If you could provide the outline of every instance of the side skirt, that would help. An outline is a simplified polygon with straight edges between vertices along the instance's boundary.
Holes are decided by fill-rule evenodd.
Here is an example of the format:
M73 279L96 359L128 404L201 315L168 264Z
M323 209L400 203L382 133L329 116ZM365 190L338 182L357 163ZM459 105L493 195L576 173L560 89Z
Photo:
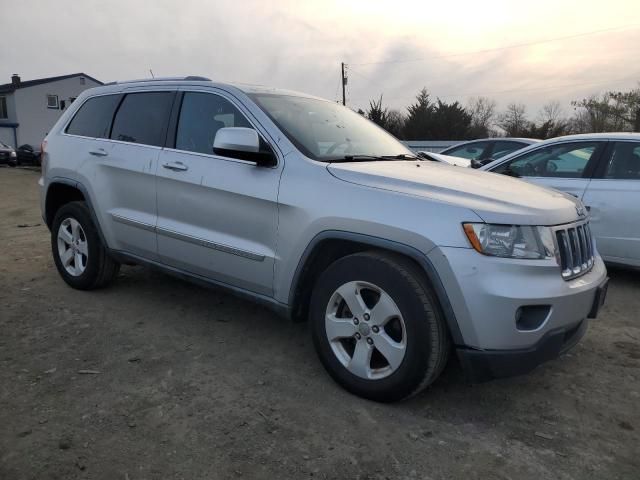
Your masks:
M196 274L176 268L122 251L109 249L109 253L116 261L127 264L138 264L146 266L170 275L206 288L219 289L235 295L239 298L253 302L263 306L269 309L278 315L288 319L292 319L290 306L279 302L270 297L247 290L243 289Z

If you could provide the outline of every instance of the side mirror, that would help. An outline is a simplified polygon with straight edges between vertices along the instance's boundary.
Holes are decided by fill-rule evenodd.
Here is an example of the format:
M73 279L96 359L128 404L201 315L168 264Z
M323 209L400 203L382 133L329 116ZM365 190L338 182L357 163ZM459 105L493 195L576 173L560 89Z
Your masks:
M255 162L259 166L275 166L277 162L275 156L268 146L262 147L262 143L258 134L254 129L242 127L225 127L218 130L214 139L213 152L218 155Z
M471 168L476 169L477 169L483 166L482 162L476 159L471 159L471 163L470 164Z

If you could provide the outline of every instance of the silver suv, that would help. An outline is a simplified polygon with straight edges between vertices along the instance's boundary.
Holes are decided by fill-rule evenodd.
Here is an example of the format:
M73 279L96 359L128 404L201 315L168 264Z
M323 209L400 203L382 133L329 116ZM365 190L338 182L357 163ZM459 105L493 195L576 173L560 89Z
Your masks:
M42 214L51 232L53 258L62 278L75 289L102 288L116 277L120 263L151 265L197 282L225 287L298 321L308 319L317 353L330 375L350 392L379 401L396 401L420 391L437 379L453 350L473 381L524 373L576 344L605 299L607 273L594 245L582 203L573 197L501 175L474 171L421 160L385 132L353 111L329 101L302 94L259 87L215 83L200 77L147 81L120 82L85 91L52 128L43 145L43 172L40 180Z

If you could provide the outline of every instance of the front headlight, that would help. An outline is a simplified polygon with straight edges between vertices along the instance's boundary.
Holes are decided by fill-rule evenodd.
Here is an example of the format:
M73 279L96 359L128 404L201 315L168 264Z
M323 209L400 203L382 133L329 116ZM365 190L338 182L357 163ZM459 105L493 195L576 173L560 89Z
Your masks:
M510 258L529 259L536 259L553 258L555 254L555 248L552 231L548 227L507 225L476 223L463 223L464 231L469 241L475 250L485 255Z
M10 158L16 158L17 156L16 152L12 150L10 153Z

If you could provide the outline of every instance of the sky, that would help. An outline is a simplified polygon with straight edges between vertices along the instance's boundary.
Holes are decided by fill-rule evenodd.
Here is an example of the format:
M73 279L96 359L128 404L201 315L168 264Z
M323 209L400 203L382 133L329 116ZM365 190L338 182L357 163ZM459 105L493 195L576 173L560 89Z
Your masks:
M540 0L524 2L520 0L451 0L443 2L392 0L295 1L283 0L74 0L0 0L0 31L4 32L0 48L0 83L9 82L11 74L18 73L23 80L82 72L104 81L149 77L151 68L156 76L203 75L216 80L266 85L302 91L333 100L340 99L340 62L347 63L347 105L365 110L370 100L383 95L383 105L404 110L420 89L426 87L434 98L466 104L472 96L483 95L497 100L499 109L511 102L524 102L531 117L546 102L557 99L570 112L570 101L606 90L622 90L636 87L640 79L640 0Z

